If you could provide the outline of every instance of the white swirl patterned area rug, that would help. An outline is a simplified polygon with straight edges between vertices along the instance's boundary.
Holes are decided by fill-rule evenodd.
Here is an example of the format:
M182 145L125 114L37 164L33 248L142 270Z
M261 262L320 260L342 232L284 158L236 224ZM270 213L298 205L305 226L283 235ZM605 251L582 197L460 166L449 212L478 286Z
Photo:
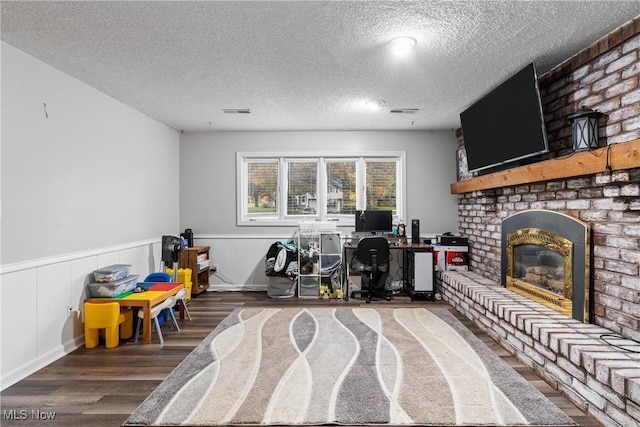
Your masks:
M131 415L124 425L177 425L200 426L240 425L364 425L368 424L453 426L458 425L576 425L570 418L490 350L444 307L397 308L372 306L364 308L248 308L235 310L207 337Z

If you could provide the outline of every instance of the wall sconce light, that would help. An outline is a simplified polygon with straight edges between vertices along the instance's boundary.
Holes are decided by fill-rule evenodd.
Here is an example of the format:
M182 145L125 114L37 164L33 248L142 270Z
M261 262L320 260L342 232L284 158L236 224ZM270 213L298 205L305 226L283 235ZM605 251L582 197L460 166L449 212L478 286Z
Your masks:
M578 111L571 115L568 119L572 124L572 144L574 152L599 148L598 131L598 120L602 113L593 110L583 105Z

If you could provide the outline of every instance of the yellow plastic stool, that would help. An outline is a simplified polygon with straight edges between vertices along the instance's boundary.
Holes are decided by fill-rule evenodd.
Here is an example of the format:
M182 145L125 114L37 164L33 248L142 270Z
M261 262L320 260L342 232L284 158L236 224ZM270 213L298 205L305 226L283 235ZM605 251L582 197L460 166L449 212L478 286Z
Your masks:
M187 291L187 295L184 300L190 300L191 298L192 282L191 277L192 279L192 270L189 268L178 268L178 283L183 283ZM173 277L173 268L166 268L165 272Z
M133 310L130 308L123 308L120 312L120 318L124 317L124 319L120 325L119 331L120 333L120 338L125 339L129 339L133 337Z
M131 338L133 329L133 317L132 310L128 309L121 313L120 306L117 302L103 303L94 303L84 302L84 314L85 322L84 326L85 332L85 344L86 348L93 348L99 345L99 334L100 330L104 330L106 348L113 348L119 346L120 332L122 329L122 338Z

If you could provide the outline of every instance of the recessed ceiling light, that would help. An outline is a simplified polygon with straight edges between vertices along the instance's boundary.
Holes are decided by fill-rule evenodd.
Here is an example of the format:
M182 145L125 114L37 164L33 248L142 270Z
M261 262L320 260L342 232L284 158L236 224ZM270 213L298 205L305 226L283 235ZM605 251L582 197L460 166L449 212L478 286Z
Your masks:
M366 102L365 105L371 109L375 110L379 109L383 107L385 103L385 101L381 99L374 99Z
M389 48L394 55L402 57L406 56L414 51L417 44L417 40L415 38L407 36L403 36L391 40L388 43Z

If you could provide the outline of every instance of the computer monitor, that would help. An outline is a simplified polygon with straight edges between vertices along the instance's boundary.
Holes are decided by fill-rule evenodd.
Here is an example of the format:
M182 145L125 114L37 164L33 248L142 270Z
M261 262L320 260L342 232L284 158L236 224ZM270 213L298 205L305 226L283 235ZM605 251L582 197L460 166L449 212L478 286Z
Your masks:
M393 232L392 211L390 210L357 210L355 214L355 232L369 232L373 234L378 233Z

